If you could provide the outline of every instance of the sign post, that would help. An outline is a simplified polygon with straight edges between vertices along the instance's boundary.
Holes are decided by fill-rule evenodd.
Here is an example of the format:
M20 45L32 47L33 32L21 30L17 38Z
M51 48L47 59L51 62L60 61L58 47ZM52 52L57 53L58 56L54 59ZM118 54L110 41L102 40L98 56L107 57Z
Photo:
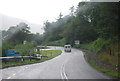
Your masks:
M76 47L78 47L80 43L80 41L79 40L75 40L74 42Z

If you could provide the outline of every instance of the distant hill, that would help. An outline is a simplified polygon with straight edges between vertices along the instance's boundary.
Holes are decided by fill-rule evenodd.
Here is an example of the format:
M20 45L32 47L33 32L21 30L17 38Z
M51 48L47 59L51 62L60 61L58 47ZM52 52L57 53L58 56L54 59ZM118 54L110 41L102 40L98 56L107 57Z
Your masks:
M0 15L0 29L5 30L7 30L9 27L18 25L20 22L24 22L30 26L30 30L32 33L36 33L37 32L41 34L45 31L43 30L41 25L40 24L36 24L26 21L26 20L13 17L1 14Z

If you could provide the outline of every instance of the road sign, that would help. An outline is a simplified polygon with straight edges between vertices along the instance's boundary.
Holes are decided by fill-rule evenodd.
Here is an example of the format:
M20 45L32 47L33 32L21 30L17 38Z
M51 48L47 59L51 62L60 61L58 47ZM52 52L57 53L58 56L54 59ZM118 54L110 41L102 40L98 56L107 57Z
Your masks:
M11 49L13 50L9 49L11 50L7 50L6 52L6 56L13 56L20 55L19 52L16 52L15 54L15 50Z
M79 45L80 43L80 41L79 40L75 40L75 45Z
M7 50L6 52L7 54L11 54L14 53L14 50Z
M24 39L23 44L26 44L28 42L25 40Z

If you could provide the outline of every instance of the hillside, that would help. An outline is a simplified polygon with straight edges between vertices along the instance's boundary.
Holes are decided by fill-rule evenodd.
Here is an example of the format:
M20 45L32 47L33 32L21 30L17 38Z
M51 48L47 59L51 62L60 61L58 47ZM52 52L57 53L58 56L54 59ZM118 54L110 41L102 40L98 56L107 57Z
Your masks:
M32 23L26 20L13 17L2 14L0 14L0 26L2 30L7 30L9 27L14 26L15 26L21 22L24 22L30 26L30 30L32 33L36 33L37 32L41 34L45 31L41 29L40 28L41 28L43 27L39 24ZM38 29L39 27L39 30Z
M88 61L91 64L99 70L105 73L114 77L118 77L118 69L119 71L118 59L120 55L119 48L120 43L119 42L119 33L118 29L119 25L119 15L118 11L120 11L119 8L120 10L118 3L116 2L117 3L99 2L101 3L93 2L95 3L89 2L80 2L75 12L73 7L69 10L72 12L68 15L64 17L63 18L60 14L59 17L59 18L56 22L52 22L46 21L44 28L44 30L45 30L42 44L49 45L53 45L62 46L65 44L70 44L74 47L78 47L80 49L85 50L85 55ZM75 45L75 40L79 40L80 41L80 45L78 46Z

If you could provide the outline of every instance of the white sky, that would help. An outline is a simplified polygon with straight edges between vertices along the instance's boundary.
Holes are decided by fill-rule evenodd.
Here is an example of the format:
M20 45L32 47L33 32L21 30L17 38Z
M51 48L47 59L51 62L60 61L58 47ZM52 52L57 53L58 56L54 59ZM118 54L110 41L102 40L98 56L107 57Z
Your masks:
M69 9L73 4L76 7L80 1L84 1L82 0L0 0L0 13L15 17L17 18L24 19L30 22L40 24L42 25L45 20L54 21L55 19L56 18L57 18L60 12L64 15L70 14L68 13L70 12Z
M68 14L69 13L69 9L72 5L76 5L77 7L77 4L82 0L0 0L0 13L7 14L7 15L23 19L25 19L31 22L40 24L44 22L42 21L48 20L53 21L51 20L55 20L55 18L57 18L60 12L64 15Z

